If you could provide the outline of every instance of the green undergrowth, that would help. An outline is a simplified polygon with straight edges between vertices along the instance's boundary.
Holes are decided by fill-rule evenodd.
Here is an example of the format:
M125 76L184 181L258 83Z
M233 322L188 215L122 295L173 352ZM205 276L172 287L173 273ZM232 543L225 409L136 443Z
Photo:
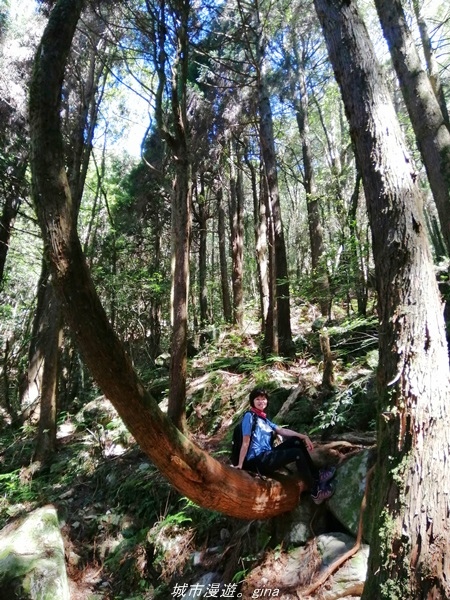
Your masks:
M57 451L49 465L32 465L36 427L28 426L20 429L4 428L0 436L0 527L38 507L51 503L56 506L64 532L66 547L76 558L70 568L69 576L78 581L90 567L99 573L93 594L85 599L138 600L169 598L175 582L194 580L200 571L195 560L208 548L216 548L215 554L208 558L208 569L218 571L226 581L240 581L274 541L271 522L243 522L197 506L179 495L167 482L139 449L121 421L101 398L74 414L69 411L61 416ZM188 425L194 440L222 461L227 461L233 427L248 407L248 393L256 386L266 388L270 396L269 417L287 426L317 437L352 430L373 429L375 414L374 371L377 363L374 322L359 320L326 325L334 358L336 384L333 390L322 391L319 331L307 330L298 337L296 359L277 357L261 358L257 339L233 333L211 343L190 360L187 399ZM288 412L277 415L300 384L300 391ZM164 367L159 363L157 371L158 381L165 381ZM157 398L163 402L166 391L161 383ZM152 378L150 367L145 377Z

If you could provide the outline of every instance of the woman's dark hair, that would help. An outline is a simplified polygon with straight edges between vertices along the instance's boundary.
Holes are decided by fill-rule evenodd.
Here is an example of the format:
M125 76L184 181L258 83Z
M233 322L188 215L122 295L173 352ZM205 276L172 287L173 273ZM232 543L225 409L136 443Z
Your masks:
M254 407L254 399L261 395L265 397L267 401L269 400L268 393L262 388L254 388L250 393L249 397L249 401L251 406Z

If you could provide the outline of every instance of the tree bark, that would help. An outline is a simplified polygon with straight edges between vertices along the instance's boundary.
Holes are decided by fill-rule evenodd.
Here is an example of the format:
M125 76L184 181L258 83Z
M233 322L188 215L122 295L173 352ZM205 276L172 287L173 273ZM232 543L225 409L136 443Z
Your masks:
M199 229L199 293L200 323L200 338L202 342L206 339L205 334L205 329L208 323L208 304L207 281L207 230L208 212L206 206L206 202L204 178L201 174L200 194L196 193L198 207L195 214Z
M426 63L428 76L441 109L446 126L450 131L450 119L447 106L444 89L439 72L439 68L430 37L426 20L421 12L422 3L419 3L419 0L413 0L412 3L420 34L421 41Z
M116 408L124 422L143 450L177 490L200 505L239 518L249 519L266 518L291 510L296 506L302 485L293 479L281 480L270 479L263 481L221 464L196 446L174 426L172 422L161 412L157 404L139 380L123 347L111 326L94 288L77 233L70 191L64 165L59 115L61 84L71 42L83 5L82 0L58 0L52 12L36 55L34 71L30 92L30 121L33 197L52 267L55 288L63 304L65 316L89 369L100 387Z
M177 172L172 207L172 293L171 298L172 320L172 331L168 415L180 430L185 430L185 408L187 365L187 337L188 315L189 273L190 219L191 186L189 164L182 162L176 166Z
M315 5L325 36L330 57L342 95L358 162L361 167L372 233L380 325L379 345L380 355L378 378L380 409L378 436L378 457L373 494L373 527L368 576L362 598L389 598L442 599L450 597L450 539L448 523L450 472L447 467L450 457L449 367L442 310L424 224L421 196L395 111L368 35L354 2L347 0L315 0Z
M39 334L39 346L44 351L41 388L39 424L33 460L44 464L56 450L57 417L58 405L58 392L60 349L62 338L62 313L59 299L50 281L48 279L44 295L43 309L43 318L39 320L41 330Z
M186 428L185 408L186 404L187 350L189 280L189 255L190 249L192 185L191 178L191 164L189 155L187 133L188 128L186 102L189 46L187 29L190 9L190 0L179 0L173 4L177 43L176 57L172 66L171 99L174 134L172 144L176 172L172 202L172 292L171 296L172 306L172 329L169 396L168 403L168 415L176 426L182 431Z
M0 290L3 286L3 281L4 273L11 235L12 229L21 204L21 199L16 196L15 190L11 190L11 192L7 194L0 219ZM28 161L26 161L19 170L19 178L23 181Z
M350 233L349 247L350 262L356 294L358 311L359 315L366 316L368 299L368 279L367 275L369 260L369 255L368 244L361 243L361 236L358 232L357 221L357 213L361 184L361 173L357 170L355 185L352 195L347 220Z
M227 248L226 244L225 213L223 198L223 191L221 186L217 190L218 220L218 232L219 250L220 272L222 302L224 319L228 323L232 323L232 311L230 295L227 260Z
M234 142L230 141L230 225L231 237L232 271L233 309L233 321L242 332L244 323L243 284L243 244L244 230L243 219L244 203L242 183L242 173L239 167L237 166L239 162L238 155L234 147Z
M39 425L34 459L42 463L47 461L56 448L60 348L62 340L62 331L63 321L60 301L52 287L48 264L44 257L40 282L41 288L38 294L38 302L33 329L35 336L31 343L28 381L32 385L27 387L26 392L40 390L40 399ZM75 220L78 215L92 147L92 143L98 110L97 92L100 79L107 69L105 61L98 61L98 50L100 35L94 36L92 26L91 37L94 45L90 47L86 65L81 57L77 60L75 72L66 73L65 85L68 89L77 90L76 101L65 111L66 115L70 113L70 118L66 118L64 128L69 142L64 151L68 166L68 177ZM79 73L86 74L84 79ZM28 397L28 403L34 399ZM38 370L34 371L37 364Z
M267 280L268 280L268 305L265 323L263 346L263 354L270 353L275 355L279 354L278 306L277 299L277 278L275 248L275 241L274 222L271 202L269 197L266 171L263 165L262 171L261 184L261 202L265 207L267 239L268 245Z
M257 267L259 295L260 299L261 321L261 332L264 334L269 307L269 283L267 237L267 229L266 204L263 193L258 193L256 168L246 150L244 159L250 172L251 187L252 191L254 224L255 246L255 255ZM263 178L263 169L259 169L261 175L260 182L260 191L262 192L262 187L261 178Z
M262 152L266 173L269 198L273 223L274 243L275 275L277 314L277 330L279 347L278 349L281 354L292 355L293 345L290 318L290 297L286 247L285 243L278 186L278 180L272 114L269 97L263 74L262 73L259 86L260 133Z
M435 202L448 254L450 255L450 132L447 127L440 105L428 76L421 64L420 58L410 31L407 25L402 5L400 0L374 0L385 37L388 43L395 69L399 80L402 93L415 134L417 143L426 171Z

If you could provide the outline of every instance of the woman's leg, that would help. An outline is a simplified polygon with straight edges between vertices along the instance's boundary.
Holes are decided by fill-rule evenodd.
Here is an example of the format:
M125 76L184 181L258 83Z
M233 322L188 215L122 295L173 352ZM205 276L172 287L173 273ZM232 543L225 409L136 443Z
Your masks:
M265 453L248 462L246 466L249 470L256 471L264 475L269 475L273 473L277 470L295 461L299 477L307 483L311 490L316 490L319 479L319 472L313 463L310 455L303 442L297 438L290 438L277 446L271 451Z

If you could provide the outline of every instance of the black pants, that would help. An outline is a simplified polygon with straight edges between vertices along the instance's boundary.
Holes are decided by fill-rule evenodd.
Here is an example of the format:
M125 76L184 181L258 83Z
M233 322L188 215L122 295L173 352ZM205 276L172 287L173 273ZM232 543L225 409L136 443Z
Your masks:
M272 449L244 462L244 469L260 473L262 475L270 475L279 469L291 463L295 462L299 477L308 485L311 490L316 489L319 478L319 472L313 463L311 457L302 440L298 438L288 438L287 440Z

